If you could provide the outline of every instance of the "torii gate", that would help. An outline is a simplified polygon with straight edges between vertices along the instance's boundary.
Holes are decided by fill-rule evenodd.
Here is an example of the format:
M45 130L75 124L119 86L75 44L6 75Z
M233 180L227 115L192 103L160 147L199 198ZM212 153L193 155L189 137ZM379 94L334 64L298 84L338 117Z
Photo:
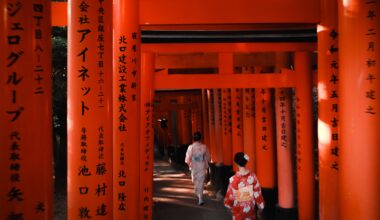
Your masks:
M54 2L52 8L49 0L36 0L24 2L16 0L0 0L0 52L0 135L0 219L52 219L51 103L50 62L50 17L53 16L53 25L65 25L66 8L68 7L69 45L68 136L68 219L89 218L124 219L151 219L152 151L152 101L154 89L213 89L216 94L217 89L268 88L296 88L296 126L298 219L315 219L317 213L321 219L380 219L380 212L377 208L380 201L379 148L379 101L377 97L379 72L377 61L379 57L379 1L306 1L298 0L276 1L257 1L238 0L233 2L212 0L201 3L197 1L178 1L174 4L168 1L127 0L101 1L72 0L67 4ZM318 65L319 119L318 131L319 149L319 196L315 195L313 155L312 100L311 53L316 50L316 43L219 43L141 44L140 30L162 30L170 27L174 30L203 28L212 30L255 29L259 23L293 26L289 24L318 24ZM219 54L219 74L170 75L163 72L154 75L155 54L165 53L215 52ZM269 74L233 74L233 54L239 52L294 52L294 70L284 68ZM287 183L281 182L282 167L290 162L280 162L282 153L278 151L279 176L267 175L268 170L260 170L260 158L275 159L256 145L256 171L263 181L264 188L285 187ZM223 161L230 166L229 153L242 149L235 134L231 134L232 151L223 145ZM293 204L280 199L279 207L292 208L281 204ZM315 201L319 201L319 214L315 208ZM221 152L214 148L215 155ZM283 67L279 62L275 67Z

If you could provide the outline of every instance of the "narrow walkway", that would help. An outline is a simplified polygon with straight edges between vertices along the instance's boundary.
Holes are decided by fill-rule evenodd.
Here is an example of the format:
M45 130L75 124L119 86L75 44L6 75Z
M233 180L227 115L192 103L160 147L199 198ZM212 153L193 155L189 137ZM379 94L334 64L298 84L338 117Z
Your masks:
M222 201L216 199L214 194L211 190L211 186L206 186L205 191L205 203L202 207L197 205L197 199L193 192L193 185L191 181L190 175L172 168L168 163L161 161L156 161L154 165L154 188L153 203L154 201L153 210L153 219L158 220L232 220L231 216L223 205Z

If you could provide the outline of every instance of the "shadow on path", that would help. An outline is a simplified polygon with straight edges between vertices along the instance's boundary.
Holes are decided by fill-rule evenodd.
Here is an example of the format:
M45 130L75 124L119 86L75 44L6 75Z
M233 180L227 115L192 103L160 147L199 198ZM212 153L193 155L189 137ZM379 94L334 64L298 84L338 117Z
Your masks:
M175 169L165 162L161 161L156 161L154 165L153 183L154 187L153 196L153 219L156 220L221 220L232 220L231 216L223 205L223 202L216 199L211 187L212 186L205 186L205 203L202 207L197 205L197 199L194 194L193 185L189 174Z

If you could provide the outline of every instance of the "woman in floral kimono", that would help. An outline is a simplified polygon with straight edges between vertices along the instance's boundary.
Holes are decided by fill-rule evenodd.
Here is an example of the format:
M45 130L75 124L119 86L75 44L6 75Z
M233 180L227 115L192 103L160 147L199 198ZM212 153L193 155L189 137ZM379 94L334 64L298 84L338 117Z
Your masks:
M198 205L204 205L203 195L204 185L206 173L208 168L208 164L210 161L210 155L208 150L206 146L200 142L201 138L201 132L195 132L193 138L194 142L188 147L186 154L185 161L188 165L191 171L192 180L194 184L195 192L198 198Z
M248 155L247 155L242 152L239 152L235 154L234 160L237 165L239 169L234 176L230 177L229 184L225 198L224 203L226 207L231 209L234 220L256 220L255 211L256 205L258 209L258 213L260 216L264 207L264 201L263 197L261 193L261 188L258 180L255 174L247 169L245 166L249 159Z

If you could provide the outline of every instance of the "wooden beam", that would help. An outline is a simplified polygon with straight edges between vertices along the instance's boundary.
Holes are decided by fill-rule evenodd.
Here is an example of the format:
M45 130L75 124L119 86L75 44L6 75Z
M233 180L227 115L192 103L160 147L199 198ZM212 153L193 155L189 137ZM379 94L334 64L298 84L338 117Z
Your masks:
M252 74L230 74L226 75L214 74L188 74L184 75L178 74L156 74L155 79L155 90L165 90L188 89L205 89L228 88L274 88L295 87L295 72L290 70L286 70L281 73Z
M143 44L141 48L142 52L147 52L173 54L177 54L181 53L183 54L190 53L205 52L203 53L236 52L248 53L251 52L281 52L304 51L315 51L317 47L316 43L296 43L291 43L183 43Z

